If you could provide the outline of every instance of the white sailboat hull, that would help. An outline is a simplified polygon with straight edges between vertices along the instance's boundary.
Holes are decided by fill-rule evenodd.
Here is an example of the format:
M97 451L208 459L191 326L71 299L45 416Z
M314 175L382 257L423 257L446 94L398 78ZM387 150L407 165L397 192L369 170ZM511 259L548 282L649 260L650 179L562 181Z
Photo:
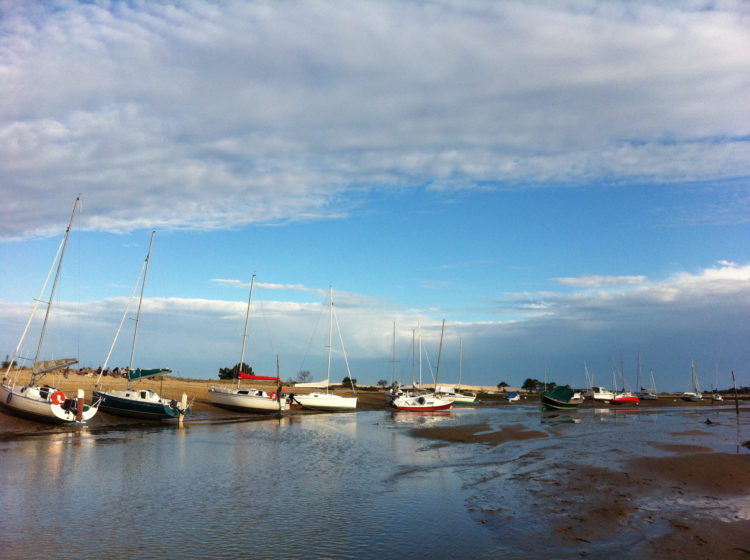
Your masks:
M476 395L467 395L459 393L437 393L436 395L440 398L444 400L448 400L454 404L474 404L476 400Z
M394 399L391 404L395 409L406 411L422 411L426 412L442 410L448 410L452 408L453 402L449 400L439 397L433 394L423 394L425 395L401 396Z
M64 398L58 403L53 402L50 397L59 391L50 387L24 386L14 386L3 384L0 387L0 404L13 413L35 420L59 424L66 423L85 422L91 419L98 412L98 403L91 405L84 405L81 418L78 418L77 405L77 398L83 399L82 391L79 391L80 396L73 399Z
M212 386L208 389L212 404L223 407L242 411L268 413L272 412L287 411L289 408L288 398L284 397L279 398L275 393L269 394L262 390L252 388L246 389L231 389L226 387L216 386Z
M295 395L294 399L304 408L316 410L329 411L348 411L355 410L357 405L357 397L344 397L329 393L324 393L314 392L303 395Z

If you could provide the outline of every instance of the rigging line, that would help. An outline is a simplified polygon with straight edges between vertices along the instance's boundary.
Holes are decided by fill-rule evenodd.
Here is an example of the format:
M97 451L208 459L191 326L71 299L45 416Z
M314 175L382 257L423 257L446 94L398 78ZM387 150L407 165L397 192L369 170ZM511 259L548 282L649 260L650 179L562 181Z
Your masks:
M425 357L427 362L428 368L429 371L433 380L433 383L435 383L435 375L430 362L428 353L426 347L424 347L424 342L420 339L420 343L424 352ZM420 382L421 384L421 380L420 378Z
M271 330L268 323L268 318L264 306L263 301L259 299L257 301L264 324L265 328L265 333L268 340L269 345L273 355L277 354L271 335Z
M33 308L12 358L9 362L8 367L6 371L6 375L9 374L11 368L14 361L19 357L19 353L33 318L40 303L43 303L42 297L44 296L49 280L55 267L56 263L64 244L64 238L62 238L59 247L38 297L34 300L35 302ZM20 371L20 367L16 373L16 379ZM22 358L28 360L31 358Z
M356 390L352 378L349 364L345 350L343 340L339 323L335 306L333 308L333 313L342 350L347 370L347 373L351 383L352 389L356 395Z
M298 371L302 371L304 363L308 356L313 339L317 333L324 310L327 311L327 304L325 307L321 307L321 310L318 314L316 323L312 332L308 340L308 342ZM323 303L322 301L318 303Z
M123 315L118 328L102 368L102 372L98 377L95 385L98 386L102 374L107 367L112 353L128 312L130 306L140 283L143 272L146 265L145 260L139 273L135 285L126 305Z

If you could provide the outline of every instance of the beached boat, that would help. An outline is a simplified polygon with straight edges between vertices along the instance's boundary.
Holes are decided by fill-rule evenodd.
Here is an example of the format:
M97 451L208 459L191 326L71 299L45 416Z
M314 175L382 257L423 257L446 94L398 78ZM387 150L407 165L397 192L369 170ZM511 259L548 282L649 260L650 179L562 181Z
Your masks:
M702 397L699 385L697 371L695 366L694 361L691 361L691 368L693 391L691 392L686 392L682 393L681 398L686 401L693 402L698 402L702 400Z
M398 410L414 412L426 412L444 410L449 410L453 406L453 402L429 393L421 395L410 395L398 396L392 401L391 405Z
M13 357L9 362L8 368L0 386L0 405L4 406L9 412L38 421L53 423L83 423L91 419L98 412L99 402L95 399L92 405L86 404L83 390L78 389L75 397L67 397L63 392L47 385L36 386L37 378L54 371L64 370L79 360L75 358L63 358L43 361L39 361L55 291L73 222L80 200L76 198L73 211L65 234L20 340ZM10 371L17 358L23 342L38 306L42 298L56 263L57 267L49 298L46 302L46 311L28 385L16 385L18 371L13 379L10 375Z
M304 408L314 410L334 412L339 411L349 411L356 410L357 402L357 397L344 397L329 392L330 382L330 375L332 356L332 332L334 316L333 290L331 286L330 291L329 322L328 357L327 377L325 383L325 393L317 391L307 394L295 395L294 400ZM348 362L342 340L342 351L345 361L349 379L352 379ZM341 334L337 319L336 321L337 327L340 340L341 340ZM297 388L304 384L295 384ZM354 386L352 383L352 388L354 391Z
M142 269L143 274L138 309L136 315L130 361L127 372L127 384L125 390L94 390L94 397L101 399L101 410L110 414L128 417L155 420L171 418L181 419L190 412L187 402L187 395L183 393L181 401L162 397L152 389L131 389L131 382L171 373L171 369L167 368L143 369L133 369L134 356L143 297L154 236L155 232L152 231L149 248ZM126 309L101 372L105 372L127 312L128 305ZM137 281L130 300L134 294L139 282ZM98 386L102 374L100 373L96 386Z
M462 393L461 390L462 366L462 341L460 341L459 372L459 379L457 387L436 386L435 395L448 401L449 400L455 404L475 404L476 398L476 393Z
M612 362L614 367L613 376L613 388L611 404L618 405L639 405L639 397L631 391L628 385L622 370L622 366L618 367L613 357ZM616 376L619 377L622 389L617 392ZM640 362L640 352L639 354L639 364Z
M580 402L573 400L575 392L570 388L563 386L557 386L550 391L542 392L540 396L540 408L543 410L573 410L577 408Z
M290 409L290 400L281 386L281 381L278 375L278 356L277 359L277 376L259 376L246 373L238 370L237 387L221 386L211 386L208 390L212 404L222 407L245 412L266 413L280 413ZM251 282L246 314L239 370L243 368L247 337L247 334L255 275L254 273L251 278ZM278 389L269 393L263 389L253 388L240 388L240 384L243 379L255 381L275 381L278 385Z
M506 398L508 402L516 402L520 400L520 395L516 392L511 392L507 393Z
M649 388L645 388L641 387L641 390L637 394L640 400L657 400L658 396L656 392L653 370L651 370L650 375L650 384Z
M405 394L397 396L391 400L390 405L397 410L413 412L427 412L451 409L454 403L450 400L441 397L434 393L416 394ZM439 377L439 370L445 322L443 319L439 352L435 378L435 387L438 387L437 381Z
M623 391L621 392L615 392L611 401L612 404L618 405L622 404L639 405L639 397L633 393L628 391Z
M609 390L604 387L598 386L592 386L590 391L588 394L592 400L596 403L610 403L614 397L613 392Z

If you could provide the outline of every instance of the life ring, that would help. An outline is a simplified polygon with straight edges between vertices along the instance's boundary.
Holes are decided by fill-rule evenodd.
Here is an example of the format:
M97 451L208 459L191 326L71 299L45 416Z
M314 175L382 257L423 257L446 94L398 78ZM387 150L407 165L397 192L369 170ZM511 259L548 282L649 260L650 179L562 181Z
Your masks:
M275 401L276 399L277 401L278 396L276 392L272 392L269 396L270 399Z
M51 400L53 404L59 405L63 403L66 399L65 395L62 391L58 390L51 395Z

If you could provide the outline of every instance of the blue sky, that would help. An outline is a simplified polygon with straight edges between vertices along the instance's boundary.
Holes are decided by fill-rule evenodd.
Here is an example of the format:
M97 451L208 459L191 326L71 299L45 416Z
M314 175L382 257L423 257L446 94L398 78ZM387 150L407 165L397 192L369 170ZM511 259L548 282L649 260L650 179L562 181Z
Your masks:
M655 2L377 2L347 4L319 2L57 3L0 2L0 153L0 255L7 271L0 278L0 353L12 355L61 238L76 196L82 196L44 349L47 357L73 354L87 367L103 363L146 252L151 229L156 232L135 361L141 367L169 367L185 377L211 378L239 360L250 275L257 274L246 359L260 373L273 373L278 353L284 379L304 369L325 377L328 314L326 300L330 284L352 373L363 384L391 378L393 321L397 329L397 375L403 383L411 378L411 333L419 324L426 353L435 368L441 321L447 320L440 379L457 381L459 340L463 343L463 383L520 385L528 376L584 386L584 360L598 383L611 385L614 358L634 388L638 353L661 390L689 390L691 359L696 361L703 386L729 387L733 369L740 385L750 385L750 104L750 21L744 2ZM133 321L127 321L112 364L127 364ZM347 375L337 344L332 378ZM39 332L32 330L21 354L33 352Z

